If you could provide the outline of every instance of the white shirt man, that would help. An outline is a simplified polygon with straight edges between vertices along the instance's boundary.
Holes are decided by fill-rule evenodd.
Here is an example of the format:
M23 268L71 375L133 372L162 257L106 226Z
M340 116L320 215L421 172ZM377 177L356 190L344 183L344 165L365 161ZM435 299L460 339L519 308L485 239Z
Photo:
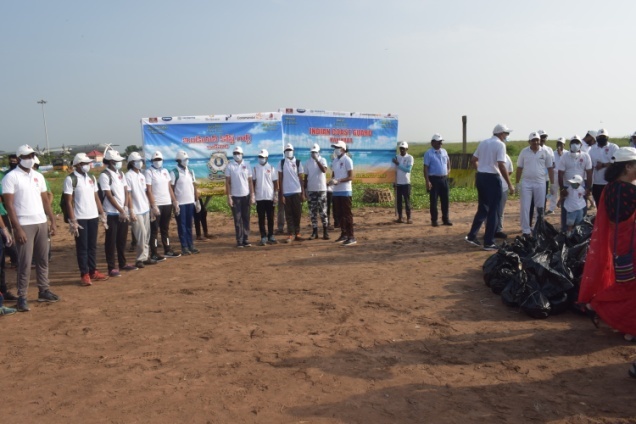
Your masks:
M563 154L559 162L558 169L558 175L561 197L565 198L568 194L567 187L569 187L568 181L572 179L575 175L580 175L585 183L584 186L586 190L590 190L592 183L592 164L590 156L586 153L581 151L581 141L579 137L575 135L570 139L570 151ZM567 231L567 210L564 205L561 209L561 231Z
M163 154L159 151L155 151L151 158L151 166L145 172L147 188L146 192L150 201L151 213L155 215L155 220L151 222L151 230L149 240L151 258L159 261L163 261L165 257L172 258L181 256L170 247L169 232L170 220L174 206L175 215L179 215L180 210L172 189L170 172L163 165ZM164 251L164 256L160 255L158 251L158 238L159 232Z
M128 189L126 181L120 170L116 172L108 168L99 175L98 182L102 191L110 190L111 194L118 205L122 210L126 205L126 194ZM120 211L112 204L108 197L105 197L103 201L103 208L107 215L120 215Z
M182 168L181 166L177 166L170 174L171 182L176 200L180 206L191 204L195 204L195 195L194 182L196 178L192 169L188 167ZM178 173L178 178L176 177L176 173Z
M189 168L189 158L188 153L182 150L177 153L175 159L178 165L170 172L171 184L175 198L175 209L178 233L183 255L198 254L200 250L194 247L192 233L192 226L195 212L199 212L201 205L195 190L194 183L196 178L191 168Z
M125 175L127 185L131 198L131 205L134 213L135 219L132 223L132 230L137 242L137 255L135 267L143 268L147 265L153 265L157 263L156 260L149 258L150 217L150 206L147 194L147 184L145 176L141 171L143 160L138 152L134 152L129 155L128 162L133 165Z
M411 185L411 171L414 164L414 159L412 155L406 153L403 155L397 155L395 158L398 163L393 165L396 171L396 185ZM444 149L440 147L441 154L445 153Z
M278 182L278 173L274 167L267 161L264 165L258 164L253 167L252 177L255 183L255 198L256 202L265 200L270 201L275 201L275 187L274 182Z
M233 160L229 162L225 170L226 182L226 190L228 198L228 204L232 210L235 226L236 240L238 248L247 247L252 247L248 240L250 229L250 204L255 202L252 174L252 169L250 165L243 160L243 149L238 145L233 152Z
M278 243L273 234L274 220L274 202L277 202L278 196L278 172L268 161L269 152L263 148L259 153L258 158L258 164L252 169L252 176L254 183L255 198L259 224L259 228L261 239L259 245L264 246L268 244L276 244Z

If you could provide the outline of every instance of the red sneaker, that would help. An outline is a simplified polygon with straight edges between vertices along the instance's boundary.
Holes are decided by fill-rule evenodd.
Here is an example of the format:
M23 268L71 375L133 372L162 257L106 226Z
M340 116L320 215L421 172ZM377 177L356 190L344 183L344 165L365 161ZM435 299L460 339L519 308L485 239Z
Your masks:
M91 286L92 284L89 274L85 274L81 276L81 280L80 284L83 286Z
M108 276L103 274L96 270L95 270L93 274L90 275L90 278L95 281L104 281L109 279L109 277Z

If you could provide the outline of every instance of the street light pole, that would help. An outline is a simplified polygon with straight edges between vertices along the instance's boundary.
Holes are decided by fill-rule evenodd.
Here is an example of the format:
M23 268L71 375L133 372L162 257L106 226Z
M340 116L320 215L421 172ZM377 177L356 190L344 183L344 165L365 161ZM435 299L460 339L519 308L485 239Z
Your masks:
M42 108L43 119L44 125L45 134L46 146L46 154L48 155L50 154L49 147L48 133L46 123L44 108L44 105L48 102L42 99L36 103L41 104Z

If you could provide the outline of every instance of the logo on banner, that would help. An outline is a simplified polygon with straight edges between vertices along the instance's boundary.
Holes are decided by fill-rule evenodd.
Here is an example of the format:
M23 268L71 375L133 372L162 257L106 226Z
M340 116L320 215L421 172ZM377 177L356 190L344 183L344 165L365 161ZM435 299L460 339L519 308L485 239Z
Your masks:
M168 122L172 120L172 117L162 117L162 119L161 117L162 121L164 121Z
M295 110L299 113L304 113L307 111L304 109L297 109Z
M293 112L293 108L286 108L286 113L288 114L292 114Z
M217 181L221 181L225 180L225 170L228 164L228 159L226 153L223 151L218 151L212 153L208 162L207 166L210 172L208 176L210 180Z
M158 122L158 118L156 117L151 117L150 119L149 117L149 122L152 123L156 123Z

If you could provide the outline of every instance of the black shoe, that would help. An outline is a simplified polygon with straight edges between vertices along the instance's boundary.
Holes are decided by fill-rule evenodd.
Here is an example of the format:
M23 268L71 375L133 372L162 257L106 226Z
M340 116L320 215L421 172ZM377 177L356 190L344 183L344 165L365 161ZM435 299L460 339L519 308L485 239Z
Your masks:
M356 239L352 237L353 238L349 238L341 245L345 246L348 246L353 245L357 243Z
M494 244L485 245L483 246L483 250L488 251L497 251L499 248L496 244L492 243Z
M200 253L200 250L194 247L192 247L189 249L192 254L196 254ZM245 243L244 244L245 246Z
M313 240L318 239L318 232L317 228L314 228L312 233L309 238L309 240Z
M346 236L342 235L337 239L336 238L335 243L341 243L347 241L348 238Z
M152 259L149 259L143 262L144 265L153 265L157 264L157 261L156 260L151 258Z
M430 224L434 227L438 227L439 225L437 221L432 221L432 224Z
M496 238L506 239L509 236L505 233L500 231L501 232L496 232L494 236Z
M154 255L150 258L158 262L162 262L166 260L167 259L163 256L159 255Z
M59 297L53 293L49 290L47 290L39 292L38 297L38 302L46 302L53 303L59 301Z
M5 302L13 302L18 300L18 297L9 291L5 292L7 293L3 293L3 297Z
M164 253L164 257L167 258L176 258L181 256L181 254L177 253L173 252L175 251L170 250L170 251Z
M477 238L469 238L469 236L466 236L465 239L465 241L477 247L481 247L481 245Z
M135 266L136 267L140 269L145 267L144 262L140 261L136 261Z
M330 238L328 233L328 229L327 228L323 228L323 240L329 240Z
M30 311L27 301L25 298L19 298L17 301L16 310L19 312L26 312Z
M184 256L187 256L192 254L192 253L189 249L185 248L182 248L182 252L180 253Z
M447 226L453 226L453 223L452 222L447 220L448 221L444 221L442 225Z

